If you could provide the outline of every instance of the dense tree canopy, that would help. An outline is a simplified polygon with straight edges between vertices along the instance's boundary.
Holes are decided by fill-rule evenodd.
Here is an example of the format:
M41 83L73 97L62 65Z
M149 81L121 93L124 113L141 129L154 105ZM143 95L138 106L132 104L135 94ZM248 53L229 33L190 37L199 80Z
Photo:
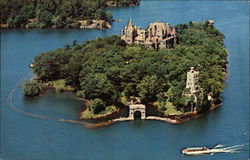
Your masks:
M180 109L185 106L185 97L183 97L183 91L185 88L186 78L186 74L190 67L194 67L200 71L200 84L204 91L204 96L211 94L218 99L220 94L223 90L224 86L223 82L225 77L227 61L227 52L223 45L224 36L215 28L199 23L190 23L175 26L178 32L178 45L173 49L162 49L158 51L144 47L143 45L132 45L128 46L121 40L119 36L115 36L100 38L90 41L85 41L84 44L71 46L66 49L59 49L38 55L34 60L34 72L43 82L60 79L65 79L67 84L75 87L77 91L83 95L88 99L94 99L98 98L102 100L106 106L111 105L120 105L121 99L125 98L129 100L131 96L138 97L145 103L159 101L159 102L167 100ZM207 103L205 99L203 104Z
M42 94L44 90L44 85L41 83L35 80L28 80L30 81L25 81L23 85L22 86L24 95L27 96L33 97L34 96L38 96Z
M112 12L106 12L105 9L108 0L0 0L1 15L0 20L0 24L9 24L9 27L24 27L24 26L32 28L33 27L39 27L68 28L75 28L79 27L78 20L84 20L82 19L89 20L94 19L112 21ZM118 4L125 5L132 3L134 3L133 0L113 0L118 2Z

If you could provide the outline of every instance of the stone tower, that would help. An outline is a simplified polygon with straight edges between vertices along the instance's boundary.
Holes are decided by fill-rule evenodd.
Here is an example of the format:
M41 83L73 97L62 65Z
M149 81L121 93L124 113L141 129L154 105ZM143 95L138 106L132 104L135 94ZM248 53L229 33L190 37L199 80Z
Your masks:
M187 72L186 89L185 93L184 91L185 96L189 97L193 96L194 97L194 101L197 105L197 103L202 103L203 97L203 89L200 87L199 82L199 71L195 71L194 68L195 67L191 67L190 71Z
M195 67L191 67L190 71L187 72L187 76L186 87L189 91L189 93L193 95L194 94L198 92L199 88L199 71L195 71L194 68Z
M125 41L126 43L130 44L134 43L135 38L137 33L136 32L136 27L133 25L132 20L131 18L128 25L128 26L125 27L121 32L121 39Z

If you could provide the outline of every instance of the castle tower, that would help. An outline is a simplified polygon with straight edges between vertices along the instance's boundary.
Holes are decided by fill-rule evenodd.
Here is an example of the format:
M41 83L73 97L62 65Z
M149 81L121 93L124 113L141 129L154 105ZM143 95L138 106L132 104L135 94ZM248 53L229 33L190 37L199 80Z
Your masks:
M203 89L200 87L199 82L199 71L195 71L194 68L195 67L191 67L190 71L187 72L186 89L187 90L183 92L186 97L188 98L192 97L194 98L193 101L194 103L191 104L191 112L198 111L202 104L204 99L203 93Z
M128 27L127 25L123 31L122 29L121 38L121 39L125 41L126 43L130 44L134 43L134 42L136 35L136 29L132 22L132 21L131 17L130 20L128 24Z
M191 67L190 71L187 72L187 75L186 88L189 89L189 94L192 95L193 95L199 91L199 71L195 71L194 68L195 67Z

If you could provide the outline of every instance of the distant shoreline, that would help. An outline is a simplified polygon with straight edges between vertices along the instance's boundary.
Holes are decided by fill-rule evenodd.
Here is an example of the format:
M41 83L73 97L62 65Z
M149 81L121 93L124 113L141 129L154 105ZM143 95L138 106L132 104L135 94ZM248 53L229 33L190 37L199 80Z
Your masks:
M112 22L118 22L121 20L114 20L111 12L105 10L105 8L110 7L129 7L136 6L140 4L140 0L131 0L133 1L128 0L122 1L111 0L107 0L100 4L95 4L95 2L92 3L98 6L94 7L89 4L88 5L89 8L93 8L94 13L90 12L83 13L79 12L73 13L77 9L79 9L76 4L72 3L73 7L71 5L70 11L72 13L67 15L68 12L64 13L60 12L59 14L55 11L51 11L49 7L48 10L45 10L37 15L34 11L41 10L39 7L41 6L33 4L30 6L24 3L21 5L21 9L17 10L14 17L9 17L8 10L2 12L5 13L2 17L0 24L0 28L27 28L25 29L34 28L43 28L62 29L66 28L79 29L108 29L112 27ZM6 3L3 7L7 8L11 8L10 4ZM24 13L21 12L23 8L26 9ZM58 8L61 6L56 6L54 7ZM80 11L85 10L81 9ZM52 6L55 4L51 4ZM45 8L48 6L44 6Z

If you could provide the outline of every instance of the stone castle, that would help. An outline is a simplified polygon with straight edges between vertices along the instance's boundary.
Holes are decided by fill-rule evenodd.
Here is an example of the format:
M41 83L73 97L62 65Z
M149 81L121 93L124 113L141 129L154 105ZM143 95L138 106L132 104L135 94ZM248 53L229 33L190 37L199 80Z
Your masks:
M167 49L172 48L176 45L177 41L177 33L174 27L169 26L169 24L161 22L155 22L150 24L148 28L149 29L144 30L139 27L133 25L131 18L129 22L129 23L121 32L121 39L125 41L128 44L143 44L149 47L152 47L156 49L164 48Z

